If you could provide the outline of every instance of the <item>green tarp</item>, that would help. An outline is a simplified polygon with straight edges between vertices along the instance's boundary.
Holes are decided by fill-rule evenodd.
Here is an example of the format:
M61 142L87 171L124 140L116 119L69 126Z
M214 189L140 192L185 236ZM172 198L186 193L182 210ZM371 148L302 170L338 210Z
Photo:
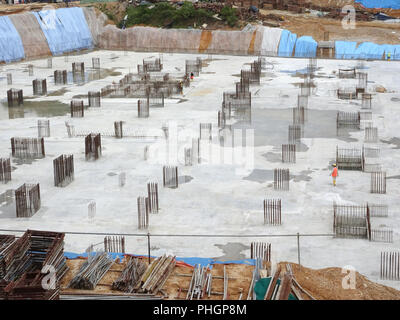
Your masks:
M254 289L254 291L256 295L256 300L263 300L272 277L268 277L266 278L262 278L256 282ZM293 296L290 292L288 300L297 300L295 296ZM280 285L280 279L277 280L277 285Z

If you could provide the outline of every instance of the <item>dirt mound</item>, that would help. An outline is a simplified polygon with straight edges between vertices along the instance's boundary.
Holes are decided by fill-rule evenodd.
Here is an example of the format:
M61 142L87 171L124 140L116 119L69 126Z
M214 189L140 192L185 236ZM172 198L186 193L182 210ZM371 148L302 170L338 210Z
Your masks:
M317 300L400 300L400 291L380 284L375 283L369 280L364 276L357 272L356 271L356 289L344 289L342 286L343 279L346 275L341 268L333 267L321 269L311 269L302 266L300 271L298 264L288 263L292 266L292 270L295 278L298 283ZM286 262L282 262L281 265L283 270L285 270Z

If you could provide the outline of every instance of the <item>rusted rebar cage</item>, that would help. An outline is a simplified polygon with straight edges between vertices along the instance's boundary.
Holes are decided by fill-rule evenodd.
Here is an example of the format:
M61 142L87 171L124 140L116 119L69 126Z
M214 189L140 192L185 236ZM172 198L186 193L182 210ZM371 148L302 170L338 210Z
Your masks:
M202 63L201 59L198 59L194 60L186 60L185 63L185 74L190 76L193 73L194 76L199 76L199 75L202 70Z
M101 105L101 93L100 91L94 92L96 91L89 91L88 94L88 106L91 107L100 107Z
M54 183L56 187L64 187L71 183L74 179L74 161L72 153L71 155L61 155L55 159L53 160L54 178Z
M52 62L52 57L51 57L47 59L47 68L51 69L53 65Z
M400 252L381 252L380 263L380 275L381 279L386 280L394 280L399 281L400 279Z
M13 82L12 79L13 78L11 73L7 73L7 85L12 85Z
M303 107L294 107L293 109L292 107L293 120L293 124L296 125L304 125L306 118L306 109Z
M132 88L133 87L129 86L124 87L118 84L110 84L105 87L101 88L101 96L103 97L116 98L120 98L128 96L130 93Z
M360 129L360 112L346 112L338 111L337 114L337 128L342 127L348 127Z
M149 202L148 198L144 197L138 197L137 199L137 203L138 223L138 229L147 229L149 224Z
M114 127L115 137L118 138L123 138L123 123L125 122L121 121L115 121L114 123Z
M218 128L222 128L221 129L225 127L226 123L226 115L224 111L218 111Z
M50 121L48 120L38 120L38 126L37 124L38 130L38 136L39 138L46 137L50 137Z
M295 163L296 161L296 145L294 144L282 144L282 162L285 163Z
M295 125L289 125L288 130L288 140L289 144L295 144L299 142L303 136L303 129L302 125L298 124L293 124Z
M310 96L311 92L311 88L309 83L300 83L300 90L301 96L308 96L306 97Z
M184 154L185 166L192 166L192 159L193 157L192 152L192 148L184 148Z
M160 58L156 58L154 59L143 59L143 64L144 70L146 70L148 72L158 72L162 70L163 69L163 65Z
M29 76L33 76L34 72L33 71L33 66L34 65L30 64L28 66L28 72Z
M339 148L337 145L336 150L336 162L338 169L349 170L358 170L363 171L363 166L364 162L363 159L362 150L358 148Z
M245 94L250 92L250 80L247 78L241 78L239 82L236 83L236 96L240 96L241 94Z
M44 138L26 138L12 137L11 142L12 156L17 158L28 159L36 159L45 157Z
M271 262L271 245L270 243L258 242L252 242L250 248L250 257L251 259L255 259L259 258L260 259L264 262Z
M364 205L359 206L355 205L339 205L334 202L333 205L333 230L335 237L346 238L358 238L371 239L370 229L370 219L368 206Z
M356 87L356 90L355 93L358 100L360 96L363 92L364 94L366 90L365 88L362 88Z
M233 109L233 118L242 122L249 123L250 125L251 121L251 107L245 106L240 106L240 105Z
M63 85L67 84L68 80L67 75L67 70L55 70L54 73L54 83L57 85Z
M372 95L368 93L362 93L361 95L362 99L362 103L361 108L364 109L372 109Z
M121 236L116 236L110 237L112 236L108 236L104 237L104 252L115 253L125 253L125 237Z
M277 190L281 190L288 191L289 189L289 182L290 176L289 169L280 169L276 168L275 170L274 168L274 189Z
M22 186L15 190L16 214L16 218L25 217L31 217L40 209L41 205L40 192L40 188L39 184L23 184Z
M337 91L337 95L338 99L348 100L357 99L357 92L350 89L342 90L344 89L338 89Z
M201 123L199 124L200 134L200 139L203 140L203 139L208 140L212 140L212 124L210 123Z
M0 182L5 183L11 181L11 165L10 158L0 158Z
M178 188L178 167L168 166L164 166L163 169L163 185L164 187L173 188Z
M393 243L393 230L391 229L382 230L378 229L371 229L371 241L376 242Z
M92 60L92 68L95 69L100 69L100 58L98 57L93 57Z
M72 64L72 72L75 73L84 73L85 71L84 62L75 62L73 63Z
M47 93L47 83L46 79L36 79L32 81L33 90L33 94L36 95L46 95Z
M364 158L379 158L380 154L380 149L379 147L369 146L367 147L363 145L362 152L363 159Z
M310 74L314 73L317 69L317 59L315 58L309 58L308 64L307 67L307 73Z
M148 198L149 212L154 214L159 212L159 207L158 188L158 183L153 182L149 182L147 185Z
M371 121L372 119L372 112L370 111L362 111L358 112L360 113L360 120L365 121Z
M265 199L263 203L264 207L264 224L275 225L280 225L282 224L281 215L281 199Z
M351 68L347 69L339 69L339 78L356 78L356 69L354 68Z
M260 73L258 72L254 72L251 70L241 70L241 81L249 81L250 85L259 85L260 83Z
M85 156L86 160L88 160L92 159L96 160L100 158L102 153L101 138L101 137L100 133L96 134L95 133L91 133L85 137Z
M364 72L357 72L356 76L358 79L358 84L357 88L361 88L365 90L367 89L368 77L368 73Z
M298 95L297 107L300 108L302 108L307 109L308 105L308 95Z
M370 211L370 217L388 217L389 214L387 213L389 212L387 204L375 203L368 203L369 213Z
M21 89L16 89L12 88L7 91L8 108L9 107L18 106L23 104L23 90Z
M71 100L70 105L71 118L72 117L76 117L74 118L80 117L84 117L84 104L83 100Z
M378 142L378 128L376 127L366 127L365 130L365 137L364 141L367 143L373 143Z
M152 93L147 95L147 102L149 107L164 107L164 93L162 92L158 92L160 93Z
M149 104L147 99L145 100L139 100L137 101L138 109L138 118L148 118L149 116Z
M371 172L371 182L370 191L371 193L384 194L386 193L386 172L381 172L383 171L379 172Z

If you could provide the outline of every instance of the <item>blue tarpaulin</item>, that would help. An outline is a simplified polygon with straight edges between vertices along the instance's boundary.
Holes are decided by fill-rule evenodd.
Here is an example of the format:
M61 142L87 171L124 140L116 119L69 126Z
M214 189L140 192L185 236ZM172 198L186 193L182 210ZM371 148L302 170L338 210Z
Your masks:
M244 264L254 266L256 261L253 259L236 260L228 261L217 261L211 258L191 257L176 257L176 260L187 264L193 266L198 265L205 266L210 265L211 269L213 264ZM71 252L64 252L64 256L69 259L75 259L81 257L87 258L87 253L83 253L79 254ZM121 261L125 254L121 253L109 253L112 257L114 259L118 257ZM134 256L143 256L145 255L140 255L128 254ZM152 258L156 258L156 256L149 256Z
M400 9L400 1L398 0L355 0L356 3L359 3L363 5L364 7L369 8L385 8Z
M364 42L360 44L359 44L356 50L355 51L355 55L357 58L366 59L382 59L384 54L384 46L379 45L371 42Z
M283 30L281 34L278 51L278 56L291 57L293 54L293 50L295 46L297 35L287 30Z
M0 19L0 61L9 62L16 61L24 58L25 54L23 44L19 34L15 28L9 17L5 16L1 16Z
M295 57L315 57L318 44L317 43L311 36L303 36L299 38L298 38L296 42L295 51Z
M93 48L93 43L92 36L86 21L82 8L74 7L76 8L63 8L55 10L51 10L36 12L34 13L47 40L50 49L53 55L59 55L65 52L90 48Z
M343 41L335 41L335 57L338 59L353 59L354 57L357 45L357 42Z

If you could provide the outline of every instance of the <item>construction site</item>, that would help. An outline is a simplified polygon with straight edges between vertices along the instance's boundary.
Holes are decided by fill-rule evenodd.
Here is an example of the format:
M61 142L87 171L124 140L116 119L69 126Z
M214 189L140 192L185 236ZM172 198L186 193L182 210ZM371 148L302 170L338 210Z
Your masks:
M0 300L113 300L400 300L400 172L400 137L398 132L400 97L400 24L371 20L378 11L397 20L400 10L388 0L388 8L369 8L366 1L343 1L331 6L328 17L311 14L322 9L312 1L223 2L225 8L258 8L251 21L242 14L236 27L169 28L144 25L116 25L105 11L118 3L99 4L72 2L68 9L59 4L6 4L0 6ZM364 32L337 30L343 16L340 6L354 5ZM302 31L296 21L317 19L321 27L304 23ZM283 17L278 26L269 21L274 15ZM199 8L220 4L197 2ZM366 30L375 28L377 33L368 38Z

